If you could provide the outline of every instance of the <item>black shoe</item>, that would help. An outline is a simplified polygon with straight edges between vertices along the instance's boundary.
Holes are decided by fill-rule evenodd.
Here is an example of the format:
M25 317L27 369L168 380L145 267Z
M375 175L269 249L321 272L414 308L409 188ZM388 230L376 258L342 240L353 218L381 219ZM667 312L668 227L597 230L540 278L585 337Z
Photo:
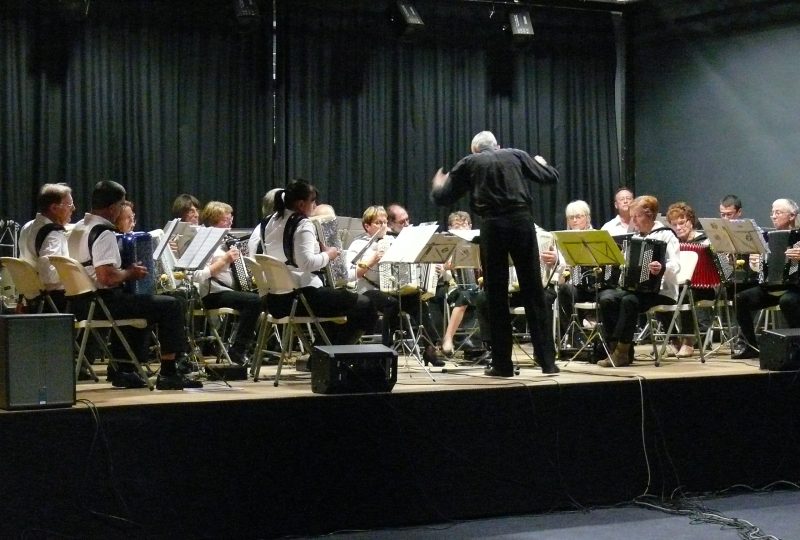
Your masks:
M759 351L754 348L750 346L746 346L745 348L738 352L731 355L732 359L754 359L759 357Z
M187 355L181 355L176 357L175 364L177 373L184 376L194 372L199 372L199 366L197 362L193 362Z
M493 366L489 366L484 369L484 374L488 376L499 377L514 377L514 372L513 368L508 371L499 369Z
M231 361L232 362L239 365L247 365L247 358L245 352L245 347L237 345L233 345L227 351Z
M129 389L142 388L147 387L147 382L136 372L122 372L116 371L110 379L113 387Z
M185 388L202 388L203 386L202 382L190 379L176 373L172 375L167 375L159 374L157 379L156 386L157 390L182 390Z
M430 364L435 367L442 367L446 365L445 361L439 358L436 353L436 349L431 345L427 345L423 353L424 366L428 366Z
M560 372L560 368L554 363L552 365L547 367L543 366L542 367L542 373L545 374L556 374Z

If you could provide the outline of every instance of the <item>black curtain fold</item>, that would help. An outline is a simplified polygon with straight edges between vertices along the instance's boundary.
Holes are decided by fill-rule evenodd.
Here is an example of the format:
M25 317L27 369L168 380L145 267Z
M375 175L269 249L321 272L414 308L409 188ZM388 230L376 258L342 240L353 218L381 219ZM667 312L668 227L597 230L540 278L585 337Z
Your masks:
M79 214L88 209L91 187L100 179L114 179L125 185L135 205L140 229L160 228L168 218L172 200L180 192L191 192L204 201L215 199L231 203L242 226L251 226L258 217L261 196L271 183L273 126L271 35L268 27L246 34L231 25L176 27L157 21L94 18L65 25L42 24L36 13L21 17L0 19L4 55L0 167L3 183L0 195L2 214L23 222L33 216L35 193L43 183L64 181L72 186Z
M178 192L191 192L204 201L220 199L234 205L237 226L248 227L256 223L261 194L295 176L313 181L340 215L360 216L365 206L397 201L409 207L414 222L445 218L450 209L436 208L428 199L430 177L439 166L448 169L467 152L472 135L485 128L495 132L501 144L542 154L561 169L562 181L557 187L533 187L536 219L549 228L564 228L563 207L573 198L584 198L594 207L595 225L612 214L608 203L620 179L614 104L615 43L610 14L537 9L533 44L512 49L499 28L504 14L490 15L488 4L416 1L427 28L412 40L400 40L380 2L277 0L277 80L273 89L272 35L268 9L262 9L262 28L246 34L232 22L231 2L208 0L199 3L143 1L123 4L96 1L88 20L75 23L43 21L36 12L0 16L0 83L0 215L23 222L33 217L35 192L42 183L64 181L73 186L80 213L87 209L92 184L103 178L117 179L129 189L142 228L160 227L169 216L169 203Z
M430 177L440 165L447 169L468 152L470 139L478 130L492 129L502 146L513 146L544 155L561 169L562 181L558 188L533 186L536 219L549 228L564 228L563 207L573 198L585 198L596 210L595 215L610 214L606 206L620 180L614 104L615 47L610 15L594 13L537 12L535 42L525 47L512 47L500 30L502 15L489 19L487 7L415 2L427 26L422 35L412 40L400 40L382 9L326 10L312 2L286 1L278 2L278 64L276 178L304 177L316 184L325 200L333 204L340 215L359 216L366 206L397 201L409 208L413 221L443 220L450 209L437 209L428 198ZM466 199L456 208L467 209Z

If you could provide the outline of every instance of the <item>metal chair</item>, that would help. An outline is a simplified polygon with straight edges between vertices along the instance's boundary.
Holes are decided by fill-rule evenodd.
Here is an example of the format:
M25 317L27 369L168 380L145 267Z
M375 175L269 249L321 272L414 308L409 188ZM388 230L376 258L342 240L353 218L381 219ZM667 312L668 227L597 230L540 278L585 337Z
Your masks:
M660 365L660 361L664 357L670 338L683 335L694 335L696 344L700 344L701 363L705 363L705 352L701 340L697 321L695 305L691 288L691 278L698 260L698 253L691 251L679 251L679 257L680 269L677 276L679 287L679 295L675 305L658 305L651 308L646 312L651 332L651 338L656 367ZM683 311L691 311L693 320L693 334L676 332L679 314ZM657 332L658 324L656 317L657 313L672 313L668 329L664 332ZM659 349L658 341L662 342Z
M113 358L104 339L98 334L98 329L111 329L119 339L128 355L128 359L113 359L117 362L127 362L132 363L138 373L147 384L149 389L153 390L154 386L120 329L126 326L145 330L148 326L148 322L145 318L123 319L114 319L85 268L77 260L67 257L53 255L49 257L51 264L55 267L64 286L67 298L78 297L85 297L90 300L87 318L75 321L76 331L81 334L78 355L79 361L76 366L76 380L78 375L81 364L91 367L85 356L86 347L90 333L94 337L108 358ZM95 313L98 305L106 319L95 319Z
M326 345L331 343L321 323L329 322L343 324L347 322L347 316L319 317L315 315L301 289L297 288L289 269L284 262L268 255L256 254L255 259L259 268L253 267L253 275L259 287L259 292L266 294L292 294L292 303L289 315L282 317L276 317L269 313L269 305L262 315L258 333L255 356L253 360L253 380L258 381L264 351L272 328L279 325L285 325L281 340L281 350L274 382L274 386L278 386L283 365L291 350L292 340L296 334L308 351L312 351L312 344L301 328L302 325L311 324ZM308 315L296 315L297 309L301 302Z

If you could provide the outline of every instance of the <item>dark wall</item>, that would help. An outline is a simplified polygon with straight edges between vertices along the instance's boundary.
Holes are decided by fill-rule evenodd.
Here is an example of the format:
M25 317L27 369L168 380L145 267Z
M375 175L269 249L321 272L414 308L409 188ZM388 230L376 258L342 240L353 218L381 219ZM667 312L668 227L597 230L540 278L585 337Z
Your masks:
M800 170L800 62L800 23L787 22L780 26L773 24L763 28L722 32L707 27L691 36L652 36L635 47L634 75L636 185L638 194L651 193L657 196L665 209L672 202L684 200L695 207L699 216L717 216L719 198L728 193L738 194L743 200L746 216L755 218L761 225L769 225L769 210L772 200L783 197L799 199L798 174Z

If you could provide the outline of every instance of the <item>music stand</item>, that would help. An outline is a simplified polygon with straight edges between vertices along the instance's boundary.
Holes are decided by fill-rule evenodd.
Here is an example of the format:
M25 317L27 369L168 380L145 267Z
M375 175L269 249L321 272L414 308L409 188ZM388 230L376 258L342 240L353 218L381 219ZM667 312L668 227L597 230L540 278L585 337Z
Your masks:
M602 230L586 230L582 231L557 231L553 232L560 251L569 266L589 266L593 268L600 268L607 265L624 265L625 261L622 252L608 231ZM611 354L602 335L602 328L603 324L599 304L600 281L596 279L594 284L596 309L596 324L586 341L568 361L572 361L582 353L596 339L600 341L607 356L611 359Z
M729 253L735 255L744 255L757 254L763 258L769 253L769 248L762 232L754 220L750 219L729 220L722 218L700 218L699 220L712 247L717 253ZM733 292L734 312L737 308L736 304L737 286L736 279L733 279ZM722 342L719 347L732 342L736 337L731 335L728 339ZM736 263L734 259L734 273L736 270ZM750 263L745 261L746 265Z
M380 264L444 264L452 256L457 244L461 241L459 237L444 233L437 233L438 224L404 227L381 259ZM424 334L424 327L422 323L422 298L420 294L419 301L420 305L419 314L420 319L416 335L410 324L408 329L411 335L411 345L407 343L405 339L401 339L402 352L407 356L414 356L420 365L434 382L436 382L429 369L425 366L419 350L419 343ZM403 317L408 315L403 310L402 303L403 291L398 291L401 332L403 327ZM426 336L426 341L431 345L430 339Z

